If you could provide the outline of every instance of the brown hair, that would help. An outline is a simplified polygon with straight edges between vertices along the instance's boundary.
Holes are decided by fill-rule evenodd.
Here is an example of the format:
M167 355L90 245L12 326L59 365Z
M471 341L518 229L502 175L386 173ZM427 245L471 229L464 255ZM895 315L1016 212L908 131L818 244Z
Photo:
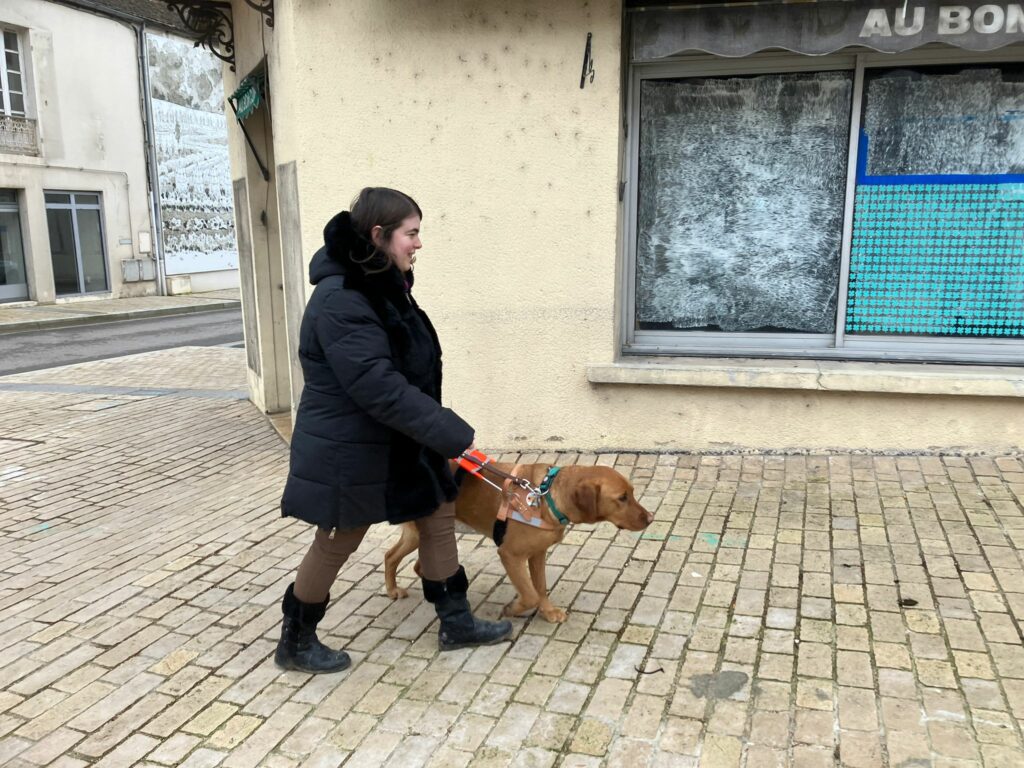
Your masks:
M397 190L381 187L367 187L362 189L350 205L350 211L352 228L359 236L372 245L371 233L374 227L380 226L382 239L385 243L389 242L394 232L404 220L414 215L422 218L422 211L416 202L409 196ZM374 247L365 261L359 262L366 272L384 271L391 266L391 259L387 254Z

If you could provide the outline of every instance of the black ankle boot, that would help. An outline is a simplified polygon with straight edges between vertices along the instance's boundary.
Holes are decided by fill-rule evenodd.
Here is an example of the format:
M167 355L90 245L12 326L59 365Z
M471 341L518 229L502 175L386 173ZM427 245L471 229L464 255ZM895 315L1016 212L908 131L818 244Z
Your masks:
M508 639L512 631L512 624L507 620L496 622L479 619L472 615L467 597L468 582L464 569L460 566L456 573L444 581L422 580L425 599L434 605L440 624L438 639L440 651L456 650L461 648L495 644Z
M318 604L301 602L294 594L294 584L289 584L282 601L283 619L281 637L275 653L275 663L282 668L316 674L342 671L350 666L351 660L346 652L332 650L323 645L316 636L316 627L324 617L329 598Z

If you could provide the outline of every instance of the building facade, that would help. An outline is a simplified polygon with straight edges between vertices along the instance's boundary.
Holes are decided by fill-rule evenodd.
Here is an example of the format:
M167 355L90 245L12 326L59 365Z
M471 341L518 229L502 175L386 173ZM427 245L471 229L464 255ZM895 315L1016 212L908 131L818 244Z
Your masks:
M0 136L0 212L5 224L2 235L4 272L0 300L32 300L43 302L82 296L141 295L155 291L155 274L151 260L153 247L135 35L132 29L112 20L40 0L11 0L0 9L5 45L4 111ZM136 262L136 272L148 261L149 280L126 281L121 262Z
M163 24L147 21L145 14L155 9L167 15L166 7L140 2L125 11L118 3L65 5L43 0L11 0L0 7L5 53L0 89L0 300L46 302L148 295L175 290L175 275L182 290L204 290L237 286L237 259L230 216L230 181L219 62Z
M257 73L266 82L262 106L231 137L253 400L270 412L294 406L302 386L295 355L298 324L310 289L305 272L324 223L365 185L395 186L413 195L425 210L416 291L438 326L445 349L446 402L475 425L480 445L513 449L786 450L1017 450L1024 446L1024 48L1024 16L1018 4L836 2L685 7L613 2L541 3L361 1L330 5L278 0L269 13L234 2L235 83Z

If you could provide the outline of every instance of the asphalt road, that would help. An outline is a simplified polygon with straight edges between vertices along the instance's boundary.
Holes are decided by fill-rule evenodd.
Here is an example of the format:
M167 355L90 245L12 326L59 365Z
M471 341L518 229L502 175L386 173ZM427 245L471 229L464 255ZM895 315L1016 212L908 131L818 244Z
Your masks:
M0 376L16 373L182 346L242 345L243 335L240 307L227 310L121 321L0 335Z

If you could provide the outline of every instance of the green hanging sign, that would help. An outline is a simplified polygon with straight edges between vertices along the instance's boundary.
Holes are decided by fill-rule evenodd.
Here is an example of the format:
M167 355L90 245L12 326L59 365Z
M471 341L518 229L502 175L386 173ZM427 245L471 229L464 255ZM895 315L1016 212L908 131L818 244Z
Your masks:
M250 116L260 105L264 97L265 75L250 75L243 79L234 93L230 97L235 103L236 119L240 122Z

